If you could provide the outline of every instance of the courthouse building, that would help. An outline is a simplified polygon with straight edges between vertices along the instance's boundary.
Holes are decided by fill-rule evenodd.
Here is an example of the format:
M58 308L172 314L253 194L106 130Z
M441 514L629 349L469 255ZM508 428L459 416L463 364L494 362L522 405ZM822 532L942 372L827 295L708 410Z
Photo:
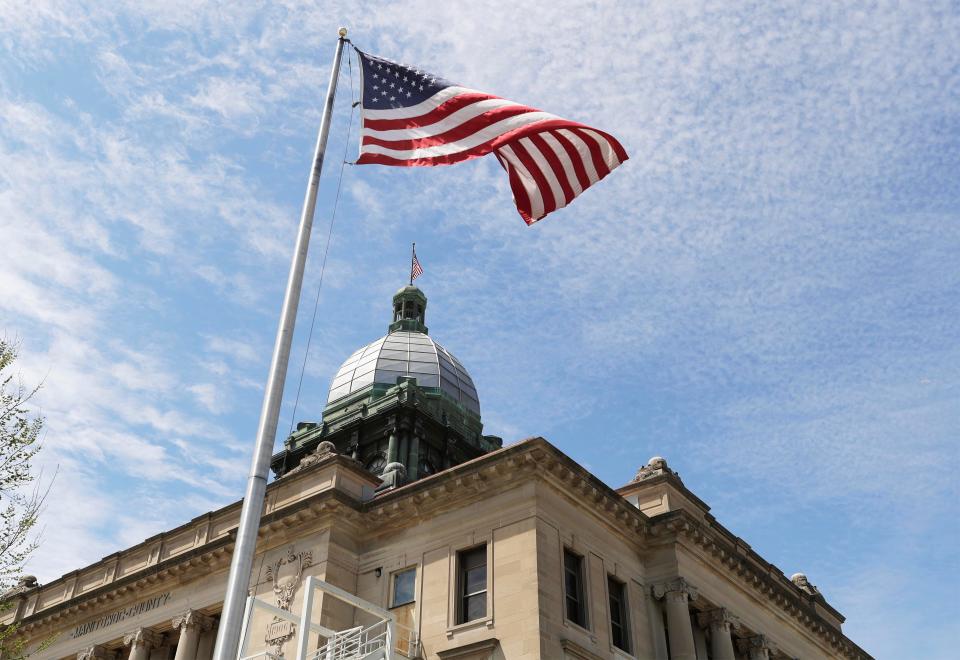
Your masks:
M301 423L271 464L277 478L268 486L251 583L252 602L246 625L243 655L294 658L301 643L324 658L372 658L390 649L396 657L450 660L617 659L696 660L767 660L871 657L842 633L843 617L801 573L789 577L720 524L672 468L694 457L653 458L640 467L633 481L614 490L541 437L504 446L500 438L483 434L479 396L464 365L429 336L425 323L426 297L412 285L395 294L389 334L353 353L335 375L321 423ZM28 577L4 596L11 607L0 615L31 648L47 643L36 657L58 659L207 660L211 657L240 511L237 501L42 585ZM376 613L395 627L390 641L374 633ZM309 607L309 631L294 621ZM322 586L316 598L306 598L315 580Z

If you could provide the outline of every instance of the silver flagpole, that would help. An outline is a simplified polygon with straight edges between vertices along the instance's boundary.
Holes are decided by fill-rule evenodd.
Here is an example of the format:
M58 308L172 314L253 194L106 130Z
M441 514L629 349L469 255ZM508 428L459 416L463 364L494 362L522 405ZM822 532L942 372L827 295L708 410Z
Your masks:
M340 28L311 171L308 181L293 258L290 270L261 411L254 454L243 503L214 653L214 660L238 660L239 640L265 494L270 461L279 415L314 214L318 187L331 120L342 53L347 32L346 28Z

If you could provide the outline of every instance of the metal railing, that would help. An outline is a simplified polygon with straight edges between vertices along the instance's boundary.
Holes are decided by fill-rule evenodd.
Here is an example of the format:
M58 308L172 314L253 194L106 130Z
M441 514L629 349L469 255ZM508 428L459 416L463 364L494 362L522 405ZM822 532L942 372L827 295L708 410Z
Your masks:
M295 660L392 660L421 658L422 654L416 631L398 624L392 613L326 582L311 576L305 579L303 602L299 616L251 596L247 601L238 656L238 660L284 660L284 656L265 650L247 654L252 628L251 622L258 609L273 616L277 626L290 625L291 636L296 642ZM376 619L374 623L338 631L313 622L314 599L319 591L356 608ZM317 649L309 652L311 633L317 633L322 640Z

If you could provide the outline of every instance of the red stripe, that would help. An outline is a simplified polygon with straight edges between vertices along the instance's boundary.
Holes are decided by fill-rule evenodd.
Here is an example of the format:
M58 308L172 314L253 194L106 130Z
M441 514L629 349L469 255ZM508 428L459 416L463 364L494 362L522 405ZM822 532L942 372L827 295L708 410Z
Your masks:
M522 106L508 106L489 111L473 118L441 134L422 138L395 140L386 140L372 136L364 136L362 141L364 145L373 144L392 149L405 150L423 148L456 142L470 136L492 124L511 117L537 111L535 109Z
M593 164L598 176L598 180L603 178L611 171L604 159L600 147L592 136L588 135L577 129L572 129L581 139L587 145L590 152Z
M376 130L391 130L426 126L437 122L460 109L482 100L499 99L501 97L478 93L464 93L446 100L435 108L424 114L408 118L388 119L376 119L364 118L362 127Z
M586 190L591 184L583 163L580 153L567 137L559 131L551 131L566 151L573 165L574 170L580 185L581 191Z
M537 163L523 144L519 142L510 145L516 155L532 176L541 195L543 201L544 215L556 209L557 205L548 182Z
M613 136L603 131L591 127L590 130L604 137L611 146L616 154L621 164L625 161L629 159L629 157L624 148Z
M575 195L573 190L570 185L563 165L551 146L542 138L543 132L530 136L531 141L537 146L552 169L555 177L559 183L565 199L564 204L568 204L574 199Z
M520 181L519 176L514 168L498 153L495 154L501 165L508 174L508 177L517 210L528 226L536 221L531 216L531 205L530 200L525 188Z
M361 152L356 164L378 164L398 166L424 166L447 165L482 156L514 140L549 129L582 127L582 124L561 119L539 122L518 128L485 142L465 150L451 154L440 156L404 159L377 153Z

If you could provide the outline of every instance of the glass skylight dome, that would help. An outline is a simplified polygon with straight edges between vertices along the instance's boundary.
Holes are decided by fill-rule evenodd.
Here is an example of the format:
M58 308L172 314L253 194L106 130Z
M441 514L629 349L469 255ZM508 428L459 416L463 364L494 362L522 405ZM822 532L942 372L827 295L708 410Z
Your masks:
M328 405L346 396L373 384L397 385L397 377L416 378L418 386L426 388L437 388L471 412L480 415L478 396L472 379L458 359L423 332L393 331L387 335L355 351L340 367L330 387Z

